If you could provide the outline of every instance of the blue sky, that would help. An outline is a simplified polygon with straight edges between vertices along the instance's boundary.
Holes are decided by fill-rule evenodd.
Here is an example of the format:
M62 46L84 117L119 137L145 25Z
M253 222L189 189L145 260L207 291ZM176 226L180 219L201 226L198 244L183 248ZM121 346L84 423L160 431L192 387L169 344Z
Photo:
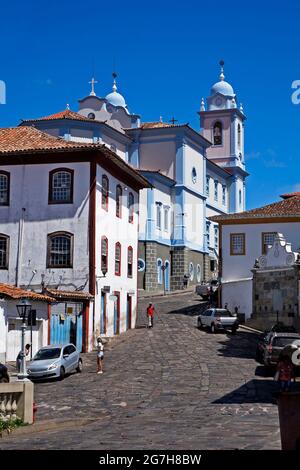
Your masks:
M47 3L30 0L5 2L1 7L1 49L0 80L5 80L7 87L7 105L0 105L0 127L15 126L22 119L38 117L62 110L70 103L72 109L77 111L77 100L88 94L90 89L88 83L94 71L99 82L96 89L98 95L103 96L111 90L111 74L114 66L118 73L118 89L125 97L130 111L141 114L144 121L158 120L161 115L166 122L174 115L181 123L188 122L198 131L199 123L197 114L202 96L207 97L212 84L218 80L220 58L225 59L225 78L232 84L246 115L246 144L247 168L250 173L247 190L247 207L252 208L275 201L284 192L300 190L298 141L299 131L300 105L291 104L292 82L300 78L299 46L300 42L299 22L300 6L296 1L220 1L208 2L189 0L178 2L168 0L147 2L132 0L127 2L94 0L85 1L53 0Z

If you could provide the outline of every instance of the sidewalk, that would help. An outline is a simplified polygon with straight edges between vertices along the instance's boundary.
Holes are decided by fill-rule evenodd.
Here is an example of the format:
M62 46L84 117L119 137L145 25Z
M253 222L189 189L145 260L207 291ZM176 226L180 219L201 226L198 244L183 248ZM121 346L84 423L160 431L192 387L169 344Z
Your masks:
M165 295L163 291L158 291L148 292L141 289L138 290L138 297L139 299L143 299L157 297L165 297L174 295L178 295L190 293L195 293L195 287L191 287L189 288L172 291L167 291L166 290Z

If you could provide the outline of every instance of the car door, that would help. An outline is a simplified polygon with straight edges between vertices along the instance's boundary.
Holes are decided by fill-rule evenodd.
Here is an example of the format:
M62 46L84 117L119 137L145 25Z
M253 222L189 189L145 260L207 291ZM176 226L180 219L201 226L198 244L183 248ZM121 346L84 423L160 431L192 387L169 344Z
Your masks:
M68 345L69 346L65 346L63 350L63 365L65 369L66 372L70 372L71 370L71 361L72 359L70 353L70 346Z
M70 360L71 366L70 366L72 370L76 369L76 368L78 364L78 354L77 350L74 345L70 345L69 348Z
M211 310L206 310L204 317L203 325L204 324L206 326L210 325L210 322Z

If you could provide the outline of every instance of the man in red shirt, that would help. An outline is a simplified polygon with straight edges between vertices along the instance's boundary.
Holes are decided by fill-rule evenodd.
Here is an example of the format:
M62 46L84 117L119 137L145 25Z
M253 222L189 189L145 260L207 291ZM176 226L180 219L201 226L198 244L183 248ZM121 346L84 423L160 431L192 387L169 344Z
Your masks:
M151 302L147 308L148 325L149 328L152 328L153 326L153 320L155 309L152 303Z

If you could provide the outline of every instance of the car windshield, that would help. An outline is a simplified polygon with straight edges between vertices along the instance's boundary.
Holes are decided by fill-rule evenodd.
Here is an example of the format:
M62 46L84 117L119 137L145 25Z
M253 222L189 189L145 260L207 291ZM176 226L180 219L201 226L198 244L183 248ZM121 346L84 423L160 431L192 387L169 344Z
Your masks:
M298 340L299 340L299 337L275 337L273 341L273 346L278 347L284 347L288 345L293 343L293 341Z
M215 311L215 316L226 317L233 317L233 316L229 310L223 309L219 309Z
M61 349L59 348L53 348L49 349L42 349L38 351L34 357L34 361L51 359L55 359L60 357Z

